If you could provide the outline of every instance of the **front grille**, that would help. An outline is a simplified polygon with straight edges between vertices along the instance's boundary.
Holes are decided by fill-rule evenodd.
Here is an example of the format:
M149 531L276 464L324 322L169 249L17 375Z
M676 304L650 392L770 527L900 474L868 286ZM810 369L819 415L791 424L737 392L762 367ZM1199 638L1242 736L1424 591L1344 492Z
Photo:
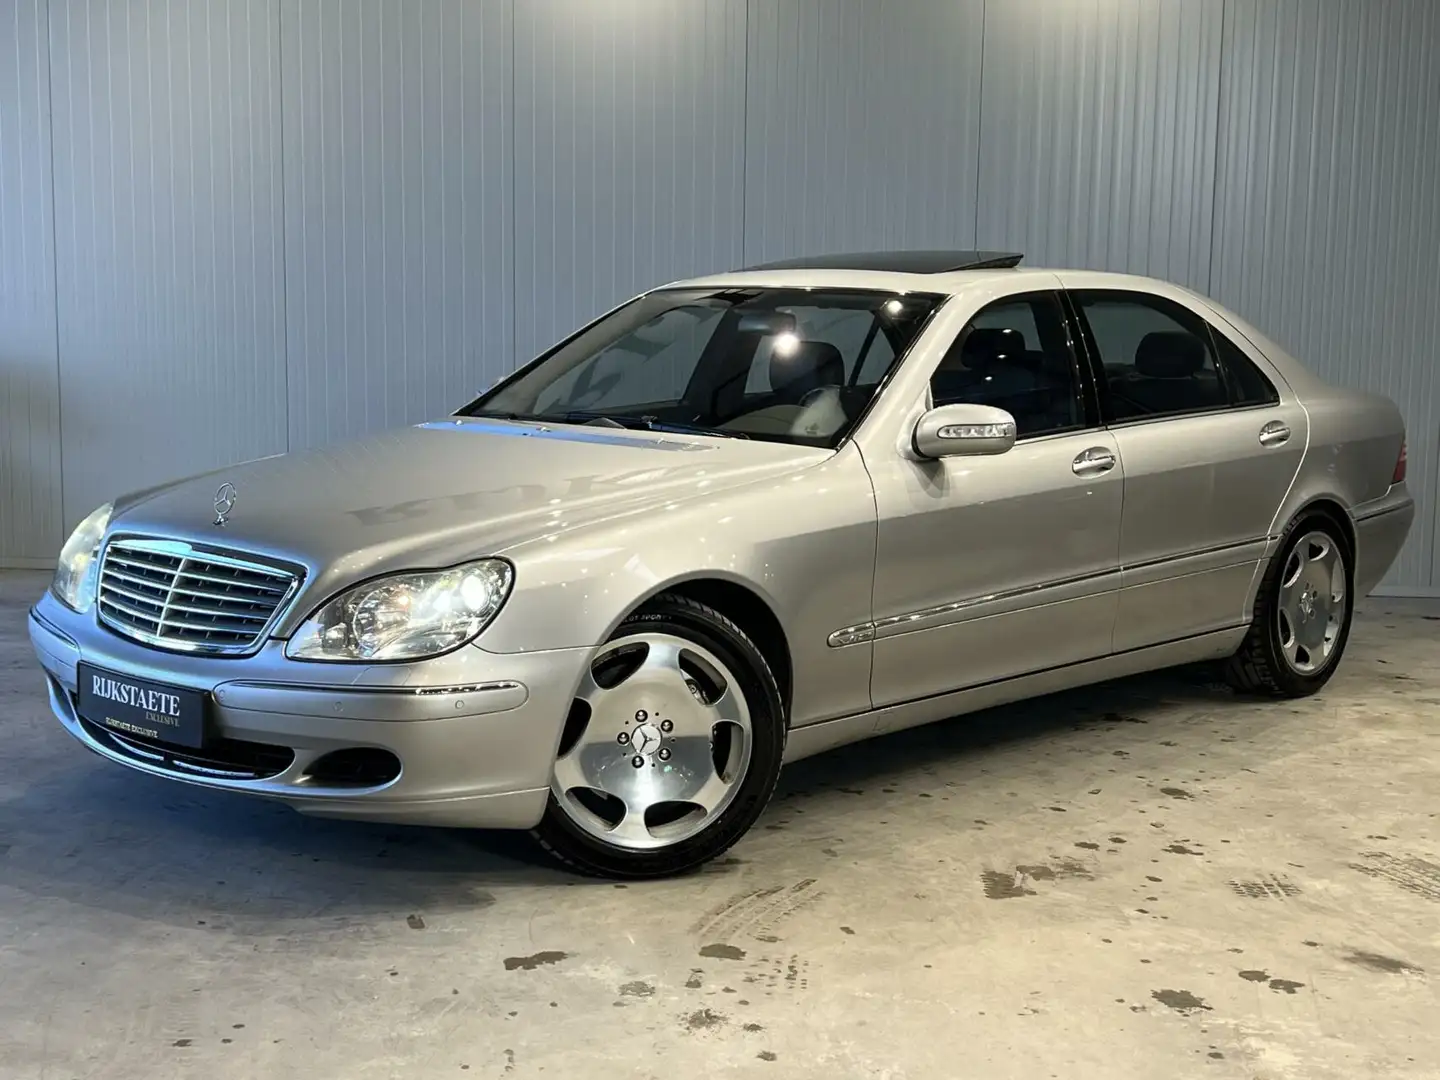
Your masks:
M172 746L126 736L81 718L80 722L90 737L115 752L177 773L232 780L260 780L272 778L285 771L294 762L294 751L287 747L232 739L210 739L202 749Z
M164 648L203 653L244 653L254 649L299 582L298 574L280 567L257 563L238 556L196 549L184 542L140 539L115 539L107 545L101 569L98 604L101 621L123 635Z

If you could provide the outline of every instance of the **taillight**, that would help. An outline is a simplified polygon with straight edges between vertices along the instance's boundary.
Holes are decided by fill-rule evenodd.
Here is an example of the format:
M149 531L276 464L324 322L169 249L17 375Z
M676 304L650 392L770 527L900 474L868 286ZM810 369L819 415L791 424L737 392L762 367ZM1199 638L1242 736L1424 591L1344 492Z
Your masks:
M1392 485L1401 483L1406 479L1407 459L1406 440L1402 436L1402 443L1391 481Z

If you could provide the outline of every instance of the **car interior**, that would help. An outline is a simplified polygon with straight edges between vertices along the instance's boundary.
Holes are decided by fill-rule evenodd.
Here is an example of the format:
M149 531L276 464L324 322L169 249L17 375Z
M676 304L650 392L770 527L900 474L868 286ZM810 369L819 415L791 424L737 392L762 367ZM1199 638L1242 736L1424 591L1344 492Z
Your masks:
M1150 331L1141 340L1135 351L1133 364L1105 365L1112 406L1118 420L1146 415L1177 413L1224 406L1227 400L1225 389L1203 341L1187 331Z

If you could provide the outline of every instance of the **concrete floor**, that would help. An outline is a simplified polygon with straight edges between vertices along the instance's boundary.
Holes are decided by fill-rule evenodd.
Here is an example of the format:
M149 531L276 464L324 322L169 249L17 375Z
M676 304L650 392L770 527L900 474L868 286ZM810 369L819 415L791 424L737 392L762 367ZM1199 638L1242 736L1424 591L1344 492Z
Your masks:
M722 862L688 879L630 887L578 880L550 867L525 838L311 821L282 808L143 777L84 753L51 719L24 634L24 605L45 586L41 575L0 574L0 1077L31 1078L514 1077L703 1077L1328 1078L1440 1076L1440 712L1440 607L1371 600L1357 622L1343 669L1322 696L1294 705L1238 701L1194 672L1139 678L905 733L810 760L791 769L759 827Z

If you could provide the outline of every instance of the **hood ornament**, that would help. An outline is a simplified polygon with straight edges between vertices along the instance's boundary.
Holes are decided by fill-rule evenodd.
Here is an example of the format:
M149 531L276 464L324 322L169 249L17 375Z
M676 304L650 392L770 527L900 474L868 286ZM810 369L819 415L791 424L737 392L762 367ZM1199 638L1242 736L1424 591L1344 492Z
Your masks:
M216 492L214 500L214 507L216 515L213 525L222 527L227 524L228 518L236 502L237 493L233 483L227 482L222 484Z

